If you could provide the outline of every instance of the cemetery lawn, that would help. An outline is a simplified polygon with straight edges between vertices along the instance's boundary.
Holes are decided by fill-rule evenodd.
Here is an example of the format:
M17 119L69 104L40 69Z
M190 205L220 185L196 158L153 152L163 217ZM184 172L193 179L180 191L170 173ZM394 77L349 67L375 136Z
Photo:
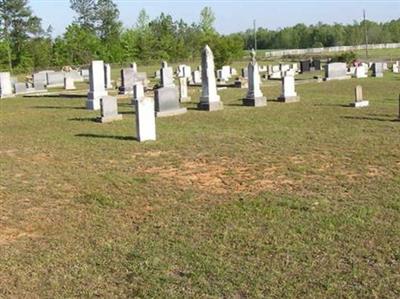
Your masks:
M31 298L101 297L164 298L400 298L400 123L397 118L400 76L386 73L384 78L300 84L296 87L302 102L283 105L273 100L281 93L279 83L268 83L262 88L269 101L266 108L243 107L240 100L247 90L229 89L219 91L225 106L223 111L210 113L194 110L199 94L197 89L190 89L193 102L185 105L190 109L186 115L157 119L157 141L141 144L135 141L134 115L128 99L119 101L119 108L125 120L108 124L94 123L98 112L86 112L84 98L37 97L1 100L0 167L0 297ZM357 110L346 106L354 99L354 87L360 83L371 107Z

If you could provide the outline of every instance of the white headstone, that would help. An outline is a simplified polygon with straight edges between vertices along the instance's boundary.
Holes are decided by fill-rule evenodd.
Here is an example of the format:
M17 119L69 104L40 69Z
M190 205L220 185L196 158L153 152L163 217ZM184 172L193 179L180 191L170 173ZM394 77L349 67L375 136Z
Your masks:
M223 104L220 100L220 96L217 93L217 88L216 83L215 72L214 57L212 52L208 45L206 45L202 52L201 56L202 60L202 93L200 98L200 102L197 107L200 109L211 111L219 110L223 109Z
M104 74L104 65L103 61L92 61L89 72L90 87L86 104L88 110L100 110L100 98L109 95L105 89Z
M257 107L262 106L266 106L267 102L266 101L266 97L264 97L261 91L260 86L261 81L260 77L258 64L255 57L256 54L254 50L252 50L251 55L251 60L248 65L248 91L245 99L243 99L243 104L246 106L252 106Z
M195 84L200 84L202 83L201 78L201 71L197 70L193 72L192 75L192 82Z
M135 105L136 126L136 130L137 140L140 142L151 140L156 140L156 135L155 112L155 104L153 98L145 97L140 98L134 101Z
M188 95L187 78L183 77L181 78L179 78L179 99L181 103L184 102L190 102L191 98Z
M365 71L365 67L361 65L362 66L357 66L355 69L354 74L356 78L367 78L368 76L366 72Z
M298 102L300 99L295 90L295 80L293 76L284 76L282 80L282 93L278 100L281 101L288 103L291 102Z
M0 75L0 98L12 97L13 96L11 80L11 77L9 72L1 72Z
M65 77L64 80L64 89L67 90L75 90L76 88L74 83L74 79L70 77Z
M120 120L122 119L122 115L118 113L118 106L116 97L109 96L105 96L100 99L101 104L101 116L100 120L102 123L111 122L115 120Z
M172 67L168 67L166 62L164 61L162 64L163 67L160 70L160 77L161 81L160 83L161 87L172 87L176 86L174 84L173 69Z

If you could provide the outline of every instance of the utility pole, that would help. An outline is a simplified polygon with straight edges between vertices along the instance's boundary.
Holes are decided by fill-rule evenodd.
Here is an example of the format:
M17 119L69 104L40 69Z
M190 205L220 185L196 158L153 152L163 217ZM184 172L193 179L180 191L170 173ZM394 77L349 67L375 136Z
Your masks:
M364 8L363 12L364 26L365 43L366 57L366 59L368 59L368 33L366 21L366 13Z
M257 32L256 25L256 21L254 18L253 22L254 34L254 48L256 52L257 50Z

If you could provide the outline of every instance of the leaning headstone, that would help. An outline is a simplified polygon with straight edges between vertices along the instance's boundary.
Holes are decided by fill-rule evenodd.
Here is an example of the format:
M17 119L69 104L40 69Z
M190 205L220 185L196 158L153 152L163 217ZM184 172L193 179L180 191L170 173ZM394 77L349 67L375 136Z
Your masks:
M155 115L154 110L155 112L155 106L154 99L149 97L142 97L135 100L134 101L136 121L136 134L138 142L143 142L149 140L156 140L156 132Z
M372 76L375 77L383 77L384 68L383 67L383 63L379 62L375 62L372 67Z
M249 76L248 83L248 91L246 96L243 100L243 105L248 106L258 107L267 105L267 99L263 95L260 88L260 83L261 81L259 71L258 64L255 57L256 53L253 48L251 55L251 60L248 65L248 72Z
M300 97L297 94L295 90L295 80L293 76L284 76L282 80L282 92L280 97L278 97L278 101L281 101L287 103L296 102L300 101Z
M104 65L103 61L92 61L90 68L90 87L86 104L88 110L100 110L100 98L109 95L105 89L104 74Z
M18 83L18 82L14 84L14 90L16 95L23 94L27 93L27 84L25 83Z
M110 64L104 64L104 68L105 82L105 87L106 89L110 89L112 88L111 77L111 68Z
M175 87L174 82L173 72L173 68L172 67L168 67L167 63L165 61L163 62L162 63L162 67L160 70L160 81L161 79L160 86L163 87Z
M176 87L163 87L155 90L155 109L157 117L162 117L178 115L188 112L186 108L181 108L179 104L179 99L178 92Z
M362 86L358 85L355 89L355 99L354 103L352 103L349 105L356 108L367 107L369 106L369 101L365 100L364 99L363 97Z
M347 74L347 67L346 63L334 62L336 63L330 63L326 65L325 66L325 76L324 80L326 81L333 80L340 80L349 79L352 77L348 75Z
M202 110L214 111L223 109L223 104L220 100L220 97L217 93L217 88L216 83L215 72L214 57L212 52L208 45L206 45L202 52L201 56L202 60L202 93L200 98L200 102L197 107Z
M0 75L0 99L14 96L13 94L11 81L11 77L9 72L1 72Z
M179 99L181 103L184 102L190 102L191 98L188 95L187 78L183 77L181 78L179 78Z
M64 80L64 89L67 90L75 90L76 88L74 82L74 80L73 79L69 77L65 77Z
M122 115L118 113L118 108L117 101L116 97L109 96L105 96L100 99L101 107L101 117L99 120L100 122L105 123L111 122L116 120L120 120L122 119Z

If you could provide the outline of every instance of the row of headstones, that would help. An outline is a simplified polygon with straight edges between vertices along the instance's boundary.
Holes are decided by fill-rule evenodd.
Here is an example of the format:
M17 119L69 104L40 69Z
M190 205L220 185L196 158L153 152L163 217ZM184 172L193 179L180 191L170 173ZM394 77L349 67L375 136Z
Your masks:
M163 62L160 71L161 84L155 91L154 98L146 97L144 92L145 88L143 82L137 81L133 86L133 99L132 103L135 107L136 115L136 119L137 137L139 141L151 140L155 140L155 117L161 117L182 114L188 111L186 108L181 108L179 102L183 100L182 92L187 96L187 81L185 77L180 78L180 96L174 83L173 73L173 69ZM123 118L118 113L117 98L108 96L102 80L104 77L102 73L104 69L102 61L93 61L90 68L90 90L88 94L87 104L87 108L91 110L101 110L101 122L107 122ZM217 88L213 53L207 45L202 52L202 91L198 108L202 110L214 111L223 109L223 105L217 92ZM266 106L267 100L260 88L260 76L259 67L255 57L255 52L252 50L252 58L248 65L249 83L247 95L243 100L243 105L257 107L262 106ZM295 91L294 76L285 76L282 81L282 94L279 100L286 102L294 102L300 100ZM185 93L181 89L186 89Z
M364 63L354 67L348 69L346 63L336 62L334 63L329 63L325 65L325 81L334 80L350 79L353 76L357 78L364 78L368 77L368 70L372 67L372 77L383 77L384 72L385 68L385 64L381 62L377 62L369 64Z

